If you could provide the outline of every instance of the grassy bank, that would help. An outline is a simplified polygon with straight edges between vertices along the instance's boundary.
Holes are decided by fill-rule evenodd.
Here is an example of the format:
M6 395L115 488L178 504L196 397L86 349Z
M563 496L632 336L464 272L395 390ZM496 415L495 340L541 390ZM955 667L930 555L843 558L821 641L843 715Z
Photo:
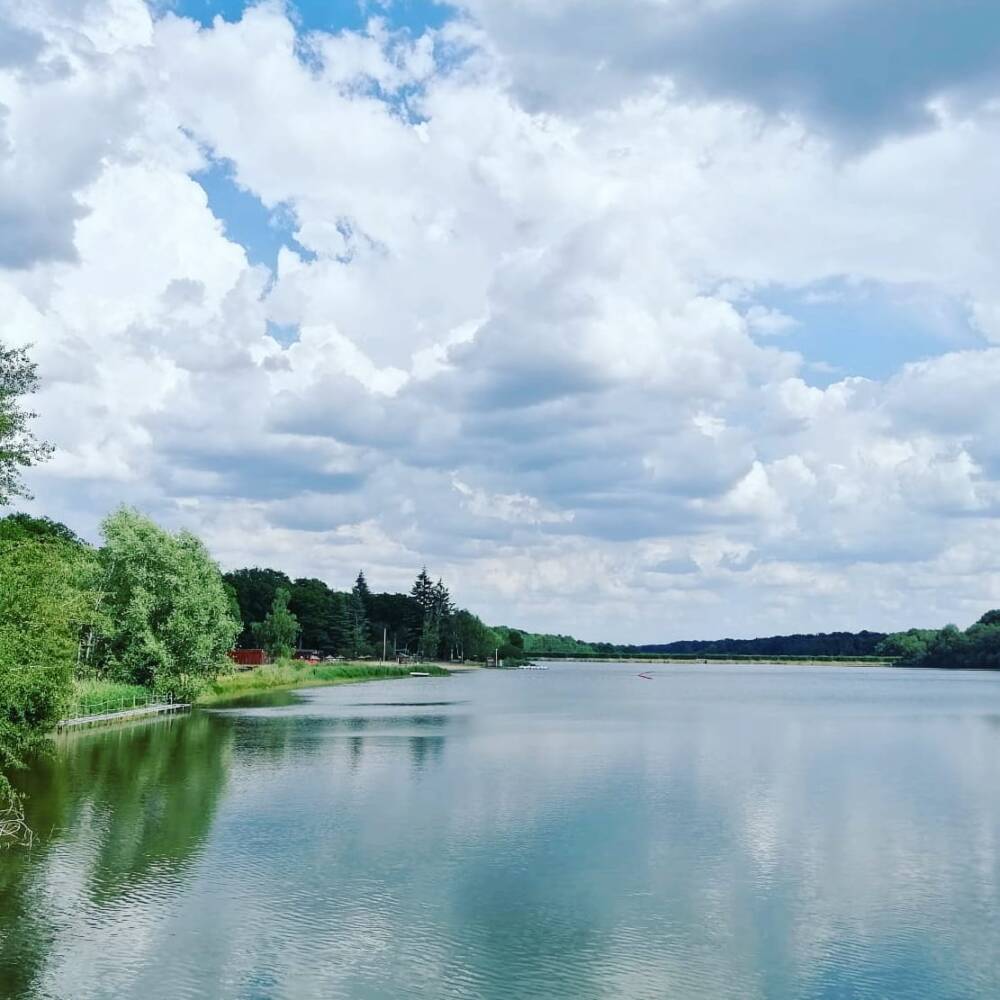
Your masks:
M196 704L211 704L263 691L356 682L367 680L408 677L413 670L423 671L433 676L447 676L449 671L437 665L422 664L405 666L358 663L310 664L299 661L287 660L246 671L221 674L198 697ZM166 700L145 687L102 680L77 680L74 685L74 691L64 717L72 718L118 711Z
M66 718L71 718L117 711L148 704L157 700L149 689L141 686L102 680L77 680L74 684L73 692L66 714Z
M399 666L394 664L386 665L374 663L329 663L310 664L299 661L282 661L243 672L221 675L197 699L197 704L211 704L263 691L315 686L322 686L371 680L408 677L414 669L435 676L448 676L449 671L436 665L426 664Z
M773 655L725 654L606 654L578 655L543 653L530 653L529 659L542 662L598 662L621 663L724 664L768 664L846 666L891 666L900 658L888 656L841 656L819 655L815 656L780 654Z

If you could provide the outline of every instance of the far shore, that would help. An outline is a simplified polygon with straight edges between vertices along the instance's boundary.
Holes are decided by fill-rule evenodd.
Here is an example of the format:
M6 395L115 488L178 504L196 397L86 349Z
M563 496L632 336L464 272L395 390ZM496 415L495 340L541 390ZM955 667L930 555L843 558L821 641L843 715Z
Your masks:
M551 663L595 663L705 665L743 665L810 666L821 667L825 666L862 667L890 667L896 665L891 658L863 659L773 656L725 658L727 657L680 656L616 657L612 655L580 658L564 657L555 657L528 654L531 661Z

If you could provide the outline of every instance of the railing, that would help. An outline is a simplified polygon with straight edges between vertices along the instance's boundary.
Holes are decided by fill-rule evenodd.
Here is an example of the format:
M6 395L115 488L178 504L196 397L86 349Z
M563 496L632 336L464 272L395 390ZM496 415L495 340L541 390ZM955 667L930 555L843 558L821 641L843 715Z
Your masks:
M130 696L125 695L97 702L84 698L73 703L67 717L71 719L113 714L146 707L155 704L174 705L174 697L171 691L162 696L156 696L154 692L150 692L143 696L135 694Z

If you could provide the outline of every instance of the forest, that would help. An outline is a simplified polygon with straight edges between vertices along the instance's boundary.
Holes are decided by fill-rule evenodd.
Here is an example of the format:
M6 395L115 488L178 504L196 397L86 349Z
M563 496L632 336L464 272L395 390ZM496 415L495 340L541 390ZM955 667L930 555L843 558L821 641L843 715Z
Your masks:
M879 645L878 652L885 655L896 657L899 666L945 669L1000 669L1000 610L995 609L986 612L972 625L963 631L952 623L941 629L913 629L888 635Z
M225 573L223 580L242 625L237 644L245 648L264 648L273 656L289 655L298 648L325 656L394 658L400 652L428 660L484 660L508 644L508 633L491 630L472 612L456 607L443 580L432 581L425 567L418 573L409 593L372 592L362 569L349 591L339 591L317 578L290 579L283 571L271 568L251 567ZM511 647L508 656L522 651Z

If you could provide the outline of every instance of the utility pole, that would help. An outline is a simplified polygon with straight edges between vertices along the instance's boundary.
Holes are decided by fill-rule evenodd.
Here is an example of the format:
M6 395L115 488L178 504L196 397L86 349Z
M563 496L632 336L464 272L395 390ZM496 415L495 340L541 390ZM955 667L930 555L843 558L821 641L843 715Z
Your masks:
M384 664L386 659L387 641L387 628L388 627L384 626L383 631L383 640L382 663Z

